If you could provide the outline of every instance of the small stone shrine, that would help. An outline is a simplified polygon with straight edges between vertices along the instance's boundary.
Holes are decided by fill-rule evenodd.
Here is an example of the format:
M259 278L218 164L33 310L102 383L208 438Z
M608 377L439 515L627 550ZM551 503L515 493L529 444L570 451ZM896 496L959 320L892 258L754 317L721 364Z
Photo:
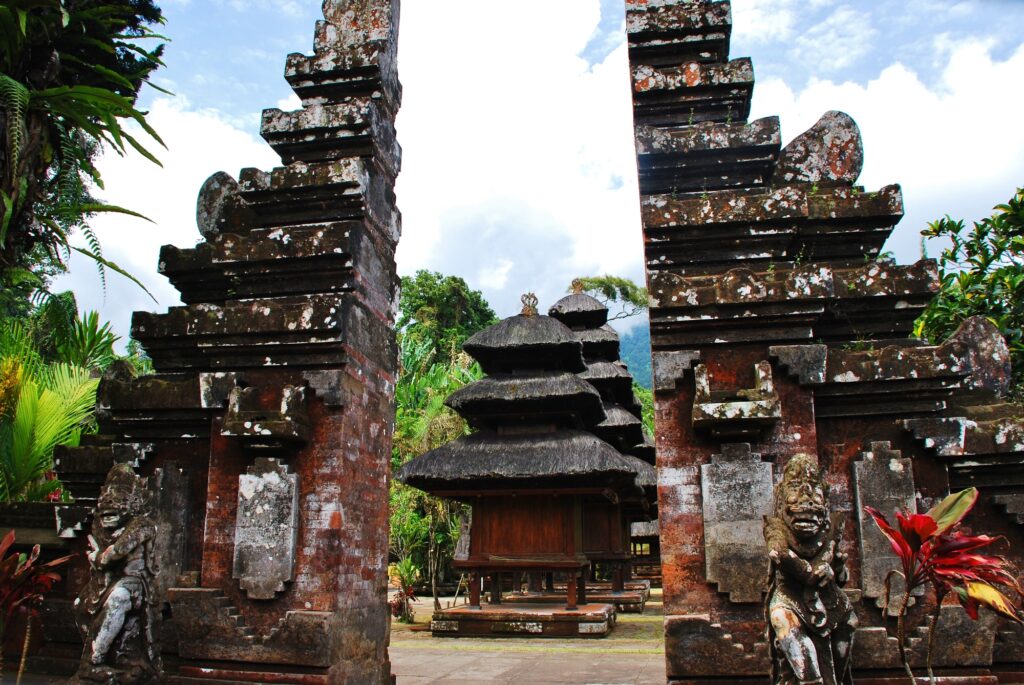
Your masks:
M877 257L904 210L899 185L869 192L856 184L864 160L860 131L850 116L832 111L783 149L778 117L748 121L755 76L750 58L730 59L731 3L687 0L627 0L627 24L653 356L667 669L669 683L764 682L771 669L763 608L768 567L762 519L773 512L772 488L797 453L815 455L830 490L828 508L842 515L839 552L849 557L846 593L858 620L851 659L856 682L904 682L893 627L880 611L885 573L897 565L891 550L863 513L863 505L925 511L939 497L974 484L983 494L968 524L980 531L1004 536L1018 566L1024 549L1024 425L1019 408L999 401L1009 382L1008 348L993 326L980 319L968 320L950 340L934 347L909 338L915 320L939 288L937 266L927 259L905 267ZM935 663L946 684L1024 681L1024 631L1001 621L970 621L959 607L945 606L937 626ZM909 637L913 664L921 666L928 633L923 627ZM920 625L930 599L923 595L911 612L911 625Z
M396 67L398 0L325 0L312 55L290 54L284 75L303 103L298 111L265 110L261 132L285 165L270 172L244 168L237 180L222 172L210 177L199 194L197 220L203 240L196 248L163 247L159 268L179 290L185 304L162 314L136 312L131 333L151 355L157 374L139 378L115 373L103 380L99 392L100 434L57 455L57 472L76 502L57 509L60 536L82 551L99 484L113 464L129 465L143 475L159 473L157 516L168 523L160 547L161 580L152 591L166 618L163 634L166 673L170 684L246 682L385 685L389 682L387 588L388 486L396 361L392 314L397 292L394 253L401 227L393 189L401 158L393 127L401 96ZM44 615L47 667L58 668L61 643L76 641L64 617L71 615L70 596L49 601ZM82 575L72 573L69 593Z
M618 533L619 544L624 546L621 503L647 497L637 478L651 466L622 453L590 432L607 418L599 391L576 374L586 371L581 344L574 332L558 320L537 314L535 297L527 295L522 315L511 317L471 337L462 348L478 361L488 376L453 393L445 402L467 420L475 431L408 462L396 476L405 483L441 497L459 500L471 506L471 523L453 565L470 574L470 604L436 612L431 625L434 635L516 635L601 637L615 625L614 605L592 602L587 592L586 575L591 563L586 553L588 515L596 510L600 517L592 524ZM515 589L521 574L564 575L566 582L560 607L550 602L503 604L503 578L511 575ZM481 581L489 578L490 603L481 603Z

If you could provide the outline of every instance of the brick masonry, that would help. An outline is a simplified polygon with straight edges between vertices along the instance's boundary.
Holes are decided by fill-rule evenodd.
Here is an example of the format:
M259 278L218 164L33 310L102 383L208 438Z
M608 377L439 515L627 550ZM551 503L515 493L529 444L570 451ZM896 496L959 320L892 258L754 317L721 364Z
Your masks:
M900 664L877 603L877 578L894 563L858 523L858 502L916 506L921 512L950 491L977 484L983 494L970 525L1006 537L1018 562L1024 546L1019 500L1024 489L1024 443L1020 410L999 400L1009 381L1007 345L983 320L970 320L946 344L930 346L908 339L914 321L939 287L934 261L902 266L876 258L903 211L899 185L872 191L856 185L863 161L863 144L857 124L843 112L826 112L816 125L783 148L778 117L747 121L755 79L751 59L730 59L731 3L687 0L626 0L627 22L654 368L667 669L669 683L692 683L708 678L762 681L769 669L764 619L755 582L760 562L745 552L764 544L751 507L769 491L790 457L799 452L816 454L831 486L831 507L847 514L842 548L851 558L850 592L860 621L855 667L885 681ZM1009 625L967 622L959 608L944 608L939 639L943 666L968 668L975 679L995 674L1009 682L1021 671L1020 632ZM917 631L911 644L915 662L921 663L926 632ZM911 612L916 626L929 606L925 596Z

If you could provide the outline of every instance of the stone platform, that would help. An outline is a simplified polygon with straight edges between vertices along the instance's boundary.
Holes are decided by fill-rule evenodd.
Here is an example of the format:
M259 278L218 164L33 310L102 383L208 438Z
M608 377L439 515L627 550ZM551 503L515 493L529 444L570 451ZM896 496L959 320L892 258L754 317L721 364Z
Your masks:
M508 637L572 637L595 638L606 637L615 625L616 615L614 606L610 604L588 603L571 610L549 604L537 603L512 605L498 604L486 604L479 608L461 606L435 612L430 625L433 637L479 636Z
M642 579L634 578L623 583L624 591L641 592L645 602L650 598L652 585L650 579ZM605 581L587 581L586 585L588 596L594 592L612 592L612 583ZM554 583L554 592L565 592L565 584Z
M613 604L617 611L628 613L642 613L650 591L627 589L621 592L614 592L608 587L595 587L588 585L587 590L587 601L595 603ZM548 604L553 603L565 603L565 592L540 593L524 592L505 595L502 599L503 603L521 604L526 603Z

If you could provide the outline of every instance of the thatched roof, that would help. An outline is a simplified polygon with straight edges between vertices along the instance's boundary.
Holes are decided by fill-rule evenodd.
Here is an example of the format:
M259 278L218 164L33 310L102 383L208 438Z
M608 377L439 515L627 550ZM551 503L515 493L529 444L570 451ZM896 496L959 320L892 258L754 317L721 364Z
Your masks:
M560 370L576 372L583 370L582 346L572 331L562 323L550 317L518 315L506 319L477 333L467 340L463 347L464 351L477 360L485 372L489 374L529 369L538 370Z
M577 337L583 345L584 357L588 360L600 360L615 361L619 359L620 336L611 326L607 324L598 328L588 328L576 331Z
M608 308L599 301L591 296L584 293L573 293L556 302L549 310L549 315L559 320L572 328L598 328L607 322Z
M596 435L623 451L627 451L634 446L642 442L644 437L642 422L635 416L617 404L605 402L604 409L607 418L592 429Z
M625 365L621 362L597 361L588 365L586 370L579 374L580 377L595 386L606 401L613 401L623 405L632 405L635 401L632 388L633 379Z
M521 487L525 490L545 487L580 488L603 487L633 487L638 468L638 460L621 454L609 445L590 433L567 429L541 434L501 435L491 432L481 432L460 438L410 461L400 469L396 476L401 482L428 492L467 489L478 490Z
M574 374L567 372L540 371L521 374L496 374L463 387L447 398L445 404L463 416L475 427L494 427L542 418L569 427L587 428L604 421L606 417L600 395L594 387Z
M634 457L627 456L631 461L637 472L635 483L646 490L657 489L657 473L655 467Z
M649 464L655 464L656 460L656 451L654 443L645 432L643 442L634 446L627 451L630 455L634 456Z

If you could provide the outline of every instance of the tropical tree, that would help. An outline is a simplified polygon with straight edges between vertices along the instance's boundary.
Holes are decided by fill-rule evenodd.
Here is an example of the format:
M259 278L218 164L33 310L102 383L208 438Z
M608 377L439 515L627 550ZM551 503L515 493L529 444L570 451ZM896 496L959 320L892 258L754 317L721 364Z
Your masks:
M76 446L82 433L94 429L93 416L98 380L94 377L115 359L112 346L116 339L108 324L100 324L98 315L91 311L79 319L76 311L70 321L63 321L60 307L48 311L38 310L24 321L8 319L0 322L0 501L37 501L62 497L61 484L53 473L53 453L57 445ZM140 369L141 357L126 357L135 369ZM63 298L56 296L47 301L51 306Z
M142 39L159 38L149 27L164 21L160 9L150 0L8 0L0 6L0 238L0 287L23 290L45 286L46 267L62 269L71 251L81 252L96 262L104 279L106 267L133 278L104 257L98 240L85 221L96 212L136 213L98 201L91 195L93 187L104 187L94 162L103 147L124 155L131 148L158 164L155 156L141 144L129 122L163 144L134 103L140 90L161 62L162 45L146 49ZM85 237L88 248L73 247L69 241L76 229Z
M461 345L472 334L496 322L495 314L480 292L471 290L463 279L420 270L412 277L403 277L399 316L400 372L396 388L396 417L392 466L396 469L411 459L467 433L469 428L463 419L444 404L445 399L456 390L482 377L480 366L461 351ZM424 571L424 578L429 580L436 607L440 607L438 585L447 575L465 511L461 505L436 498L394 481L391 490L390 531L392 557L400 563L404 561Z
M930 585L935 593L927 653L927 670L934 683L931 660L936 627L944 599L952 593L972 619L977 620L979 607L984 606L1017 623L1024 623L1024 613L996 586L1003 585L1020 593L1022 588L1005 558L977 553L979 549L990 545L1000 539L986 535L971 535L959 530L960 524L976 503L979 493L974 487L948 496L925 514L896 513L897 526L892 526L882 513L870 507L864 507L879 529L884 534L901 563L901 568L891 571L885 578L885 603L889 603L892 577L902 577L904 590L897 616L897 634L901 658L911 683L916 683L906 652L906 616L912 595L919 588Z
M609 316L609 320L617 320L632 317L648 310L648 294L646 288L638 285L629 279L617 276L605 275L604 276L582 277L574 280L571 289L577 289L594 297L613 310L617 307L618 311Z
M396 469L411 459L467 433L469 428L464 420L444 404L444 400L457 389L483 376L480 367L463 353L446 363L433 362L434 352L427 340L417 340L403 336L400 347L402 367L396 389L396 418L393 457L393 465ZM437 498L394 481L392 485L390 517L391 553L400 562L407 559L421 569L425 569L436 607L440 608L438 585L445 575L457 542L464 508L457 504Z
M974 223L973 229L966 229L963 220L953 220L948 216L932 223L921 234L926 238L943 238L950 242L938 258L942 288L916 323L915 334L937 343L945 340L968 318L978 315L987 317L1003 334L1010 348L1017 396L1021 396L1024 379L1024 188L1020 188L1008 202L995 207L993 215Z
M412 277L401 277L400 310L397 325L404 339L417 343L426 343L433 353L432 361L444 364L458 356L462 344L470 335L496 322L496 315L479 291L470 289L463 279L421 269Z

